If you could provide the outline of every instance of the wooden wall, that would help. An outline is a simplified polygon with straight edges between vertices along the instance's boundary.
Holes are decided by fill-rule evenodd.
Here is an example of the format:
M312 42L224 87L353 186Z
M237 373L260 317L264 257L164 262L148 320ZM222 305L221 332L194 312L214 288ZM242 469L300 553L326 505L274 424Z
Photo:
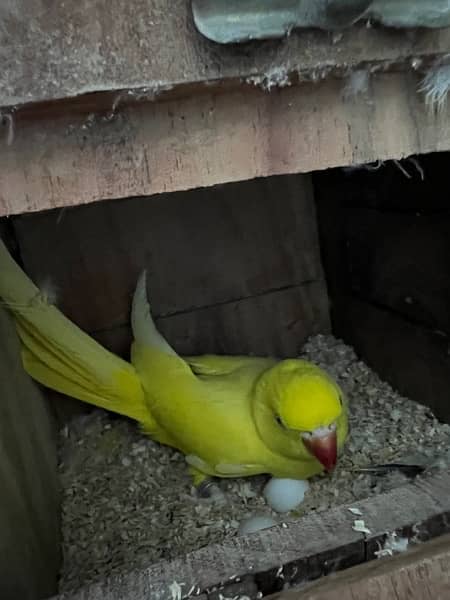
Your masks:
M138 275L143 268L148 269L148 292L159 327L180 353L217 353L295 356L308 335L329 330L328 301L320 259L315 211L310 178L306 176L288 176L261 179L184 192L113 201L16 217L11 220L25 269L39 285L50 279L57 288L60 307L66 315L112 350L126 357L130 344L129 314L132 295Z
M395 163L389 163L375 171L362 170L349 172L333 171L317 174L314 179L319 215L323 259L330 293L332 321L335 333L354 345L359 353L384 377L403 393L433 408L441 418L450 421L450 207L448 200L448 172L449 154L441 153L418 157L424 177L410 160L401 162L409 176L402 172Z
M19 343L13 322L5 310L0 307L0 508L0 599L5 600L36 600L56 593L57 576L59 569L59 500L56 463L56 445L52 422L42 395L38 388L24 372L20 360Z

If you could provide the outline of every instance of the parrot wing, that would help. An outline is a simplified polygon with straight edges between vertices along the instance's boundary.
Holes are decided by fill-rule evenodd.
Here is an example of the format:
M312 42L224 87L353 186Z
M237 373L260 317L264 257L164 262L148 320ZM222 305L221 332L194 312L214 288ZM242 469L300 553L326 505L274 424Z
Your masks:
M205 355L190 357L180 357L159 332L156 327L152 317L147 295L146 273L144 270L138 281L133 299L131 320L135 347L144 347L168 356L175 357L179 360L172 360L172 365L180 367L191 374L202 376L222 376L231 375L243 369L250 368L263 370L278 362L273 359L242 356Z
M149 411L154 402L166 401L175 381L175 390L183 389L184 394L195 396L199 382L186 362L176 353L157 329L152 317L147 295L146 271L143 271L138 280L132 302L131 322L134 340L131 349L131 360L140 378L141 384L148 399ZM155 420L151 427L144 426L144 430L159 442L175 447L179 447L176 439L164 427L159 425ZM194 393L189 392L194 387ZM176 402L172 405L176 408Z
M152 317L150 307L147 296L147 280L145 269L141 274L138 280L133 298L131 317L131 323L134 340L137 345L158 350L164 354L174 356L178 356L165 339L158 331Z
M266 471L267 467L263 465L259 464L233 464L221 463L214 466L217 474L223 477L245 477L254 475L262 473Z
M203 473L225 477L246 477L264 472L265 467L260 464L227 464L223 463L215 464L209 464L199 457L191 454L192 455L186 455L185 459L187 464Z
M138 280L132 303L131 323L134 340L131 353L132 361L141 377L143 383L148 379L149 389L166 384L171 376L182 377L187 384L197 381L187 362L177 354L157 329L152 317L147 295L146 271L143 271Z
M48 300L14 261L0 239L0 297L3 303L14 316L19 336L22 342L22 354L25 370L35 379L47 387L95 405L146 423L151 420L146 406L143 392L138 375L132 365L108 351L80 329L60 312L57 307L50 304Z
M262 371L276 363L275 359L240 356L203 355L205 356L184 357L184 359L191 368L194 374L202 376L219 376L230 375L244 368L261 368Z

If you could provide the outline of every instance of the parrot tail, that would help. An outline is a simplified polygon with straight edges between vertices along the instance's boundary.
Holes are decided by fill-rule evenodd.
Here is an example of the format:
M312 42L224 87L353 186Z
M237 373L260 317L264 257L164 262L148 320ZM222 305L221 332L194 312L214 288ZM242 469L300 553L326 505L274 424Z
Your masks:
M140 380L133 366L104 348L62 314L56 306L52 305L48 297L39 290L12 258L4 244L0 238L0 296L2 303L13 314L22 344L22 358L24 367L30 376L47 387L89 403L134 419L151 429L152 419L147 408Z
M147 286L146 271L144 270L139 277L133 299L131 318L131 322L134 340L143 346L157 349L166 354L177 356L178 355L159 332L156 327L152 317L147 295Z

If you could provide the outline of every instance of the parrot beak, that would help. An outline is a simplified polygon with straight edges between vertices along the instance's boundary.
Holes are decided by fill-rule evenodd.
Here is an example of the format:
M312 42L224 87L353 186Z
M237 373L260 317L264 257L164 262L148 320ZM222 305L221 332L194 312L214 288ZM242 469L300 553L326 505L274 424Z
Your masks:
M307 435L302 436L304 444L310 453L324 466L325 470L329 472L333 470L336 465L337 459L337 440L336 427L331 428L320 428Z

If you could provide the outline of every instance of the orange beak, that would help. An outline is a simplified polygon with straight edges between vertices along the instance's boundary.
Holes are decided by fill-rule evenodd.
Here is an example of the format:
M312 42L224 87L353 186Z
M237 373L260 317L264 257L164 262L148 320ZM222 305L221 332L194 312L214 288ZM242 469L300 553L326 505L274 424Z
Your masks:
M336 431L333 431L325 435L317 436L313 436L307 439L303 438L304 444L311 454L315 456L318 461L324 466L325 470L329 472L333 470L336 465L337 459L337 438Z

